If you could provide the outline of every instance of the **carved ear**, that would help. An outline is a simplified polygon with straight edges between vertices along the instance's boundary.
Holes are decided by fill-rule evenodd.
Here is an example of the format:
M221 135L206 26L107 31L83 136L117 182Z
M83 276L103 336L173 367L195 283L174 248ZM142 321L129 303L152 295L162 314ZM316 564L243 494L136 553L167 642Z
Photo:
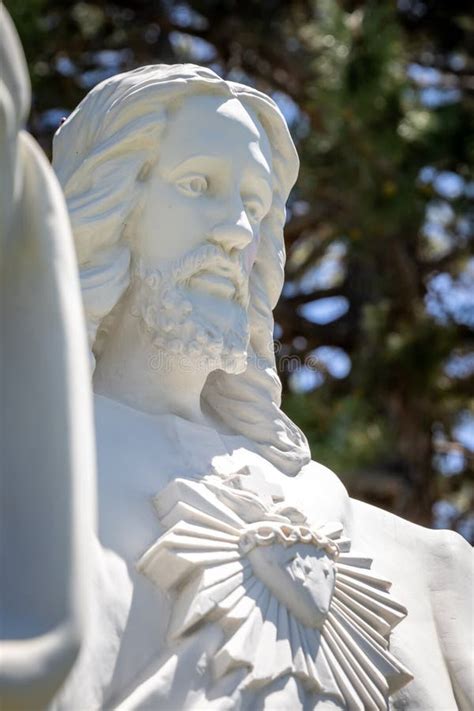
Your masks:
M136 180L139 182L145 182L149 177L153 165L151 161L146 161L142 166L138 172Z

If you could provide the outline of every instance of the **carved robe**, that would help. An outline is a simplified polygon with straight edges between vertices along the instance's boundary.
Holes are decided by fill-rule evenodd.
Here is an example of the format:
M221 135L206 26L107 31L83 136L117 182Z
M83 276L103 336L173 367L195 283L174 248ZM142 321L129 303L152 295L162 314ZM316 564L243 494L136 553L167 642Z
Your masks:
M375 508L349 499L338 479L324 467L311 462L294 480L284 476L251 450L251 444L240 437L223 436L210 429L173 417L152 417L97 396L96 415L99 463L99 533L96 551L95 620L82 655L55 708L60 709L272 709L432 709L436 711L470 707L460 688L467 688L470 661L462 657L465 646L462 608L467 582L459 571L468 569L460 558L470 553L469 546L450 533L428 531ZM259 627L237 616L232 595L248 601L248 620L254 607L262 619ZM243 520L243 510L262 506L265 527ZM261 569L276 562L287 576L287 584L271 584L276 576ZM331 557L331 540L337 544L338 556L335 592L331 577L335 559ZM351 629L346 611L360 610ZM279 544L285 564L271 559ZM449 668L444 661L447 649L457 664ZM267 602L251 600L257 586ZM388 627L377 630L377 620L395 620ZM255 539L273 535L272 543L256 544ZM222 493L236 475L240 484ZM372 650L371 640L380 639L379 653ZM286 644L297 629L299 643ZM320 620L312 623L311 613L319 609ZM261 484L246 484L254 474ZM308 654L303 662L295 658L304 651ZM318 656L321 645L327 649L324 658ZM241 497L247 497L247 506L240 509ZM303 539L291 543L290 536L301 535Z

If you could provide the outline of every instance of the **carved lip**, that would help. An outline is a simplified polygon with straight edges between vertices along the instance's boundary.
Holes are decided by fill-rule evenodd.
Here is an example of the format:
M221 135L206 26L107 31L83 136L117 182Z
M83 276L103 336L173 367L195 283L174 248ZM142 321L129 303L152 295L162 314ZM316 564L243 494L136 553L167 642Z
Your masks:
M205 286L207 290L221 297L235 300L245 305L247 292L247 284L239 265L229 259L214 259L204 265L188 280L197 284L201 283Z
M236 293L236 284L228 277L221 275L209 270L201 270L190 279L193 285L203 284L205 289L225 298L233 299Z

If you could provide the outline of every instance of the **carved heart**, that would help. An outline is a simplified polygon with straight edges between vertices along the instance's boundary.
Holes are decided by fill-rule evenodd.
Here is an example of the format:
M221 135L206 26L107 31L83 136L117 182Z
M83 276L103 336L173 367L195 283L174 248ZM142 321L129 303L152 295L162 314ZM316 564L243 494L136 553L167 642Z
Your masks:
M247 555L255 574L270 589L273 594L300 622L309 627L321 629L328 614L335 586L335 565L325 551L310 544L296 543L288 547L278 543L253 548Z

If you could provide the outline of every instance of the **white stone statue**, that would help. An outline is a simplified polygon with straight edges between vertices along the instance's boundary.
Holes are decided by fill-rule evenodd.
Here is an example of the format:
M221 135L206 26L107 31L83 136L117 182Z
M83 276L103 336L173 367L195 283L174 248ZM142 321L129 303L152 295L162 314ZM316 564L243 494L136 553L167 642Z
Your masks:
M311 461L305 437L280 409L280 385L274 364L272 311L283 284L285 200L297 176L298 159L285 122L274 101L254 89L223 80L210 70L192 65L156 65L113 77L92 90L55 135L53 164L66 197L76 245L93 371L98 472L98 531L90 567L94 577L91 617L77 664L50 708L71 711L99 709L275 711L417 709L440 711L472 708L471 547L455 533L428 530L351 499L334 473Z
M93 415L88 366L88 353L74 247L64 199L55 176L45 156L23 127L29 111L30 90L24 57L11 21L2 4L0 8L0 184L0 296L1 318L0 355L1 400L0 457L0 707L3 711L44 708L52 699L73 666L86 633L93 524L95 505Z
M146 67L108 79L89 94L55 135L53 163L66 196L76 244L94 373L99 480L99 528L96 563L95 626L56 708L185 709L386 709L467 709L472 705L470 547L455 533L429 531L350 498L334 474L310 460L306 439L279 409L280 389L272 347L272 311L283 285L285 200L297 176L298 159L284 120L273 101L254 89L220 79L210 70L190 65Z

